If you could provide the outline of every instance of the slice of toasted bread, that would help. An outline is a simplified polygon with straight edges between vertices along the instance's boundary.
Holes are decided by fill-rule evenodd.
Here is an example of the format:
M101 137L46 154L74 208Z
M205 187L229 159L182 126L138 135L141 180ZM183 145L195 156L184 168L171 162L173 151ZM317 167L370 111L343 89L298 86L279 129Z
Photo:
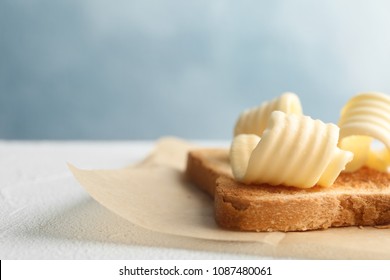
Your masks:
M217 224L224 228L242 231L302 231L347 226L370 226L390 224L390 175L386 173L381 173L367 168L363 168L353 173L342 173L331 187L325 188L317 186L309 189L302 189L291 187L265 185L247 185L236 182L233 178L228 159L228 149L201 149L188 152L186 174L191 181L214 197L215 217Z

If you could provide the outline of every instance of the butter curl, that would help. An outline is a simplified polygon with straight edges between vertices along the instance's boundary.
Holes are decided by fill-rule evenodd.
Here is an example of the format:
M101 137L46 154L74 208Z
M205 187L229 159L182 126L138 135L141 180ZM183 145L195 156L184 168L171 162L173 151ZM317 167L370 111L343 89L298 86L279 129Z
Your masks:
M233 139L230 151L230 158L233 174L236 180L247 184L262 184L294 186L300 188L310 188L317 184L326 187L331 186L347 163L352 160L353 154L337 147L339 128L333 124L326 124L319 120L314 120L307 116L289 114L279 111L275 111L270 114L268 123L261 137L253 134L240 134Z
M291 92L287 92L272 100L263 102L260 106L248 109L241 113L236 123L234 130L234 135L243 134L253 134L261 136L268 122L268 120L272 112L278 110L287 113L302 115L302 107L299 99L297 95Z
M340 119L338 124L340 128L340 134L339 147L343 149L348 150L354 153L354 159L346 166L346 171L352 172L360 168L364 165L379 171L388 171L390 164L390 157L389 153L390 147L390 97L385 94L377 92L370 92L357 95L350 99L342 109ZM372 147L372 143L374 139L378 140L385 145L384 149L379 151Z

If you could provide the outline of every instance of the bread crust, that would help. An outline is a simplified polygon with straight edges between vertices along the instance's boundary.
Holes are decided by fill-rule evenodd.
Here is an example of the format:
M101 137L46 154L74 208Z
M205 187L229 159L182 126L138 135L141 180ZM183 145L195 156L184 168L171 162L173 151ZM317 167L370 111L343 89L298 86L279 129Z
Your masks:
M376 226L390 224L390 175L366 168L362 168L353 173L342 173L331 187L326 188L317 186L309 189L301 189L292 187L263 185L247 185L236 182L233 178L228 159L228 149L200 149L191 151L188 155L186 173L188 178L200 188L205 191L214 198L215 218L218 225L227 229L241 231L302 231L347 226Z

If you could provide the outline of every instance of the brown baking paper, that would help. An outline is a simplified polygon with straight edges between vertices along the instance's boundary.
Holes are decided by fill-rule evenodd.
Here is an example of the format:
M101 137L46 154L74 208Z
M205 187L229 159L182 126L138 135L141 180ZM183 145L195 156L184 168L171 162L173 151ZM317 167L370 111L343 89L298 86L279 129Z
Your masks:
M214 242L226 241L226 252L254 254L261 256L326 259L390 259L390 230L368 227L360 228L354 227L302 232L294 232L284 233L280 232L262 233L228 231L217 227L214 220L212 199L194 186L184 178L183 173L185 168L187 151L197 147L175 138L163 138L158 141L155 150L141 163L118 170L81 170L69 165L74 176L93 198L108 209L132 223L138 226L157 232L172 235L188 237L174 246L190 249L200 249L196 240L201 239L211 240L207 249L220 251L220 245ZM232 242L241 242L242 246L232 245ZM248 246L248 242L254 244Z

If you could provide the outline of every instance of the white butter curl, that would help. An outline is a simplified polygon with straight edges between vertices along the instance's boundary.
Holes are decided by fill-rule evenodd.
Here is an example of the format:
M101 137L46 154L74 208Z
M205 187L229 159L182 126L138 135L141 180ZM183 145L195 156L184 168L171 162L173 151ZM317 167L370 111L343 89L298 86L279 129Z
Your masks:
M354 153L354 159L346 166L346 171L351 172L355 171L365 165L376 170L384 172L388 171L390 164L390 157L389 153L390 145L390 97L385 94L377 92L370 92L357 95L348 101L342 110L339 122L340 132L339 147L343 149L348 150ZM373 150L371 143L374 139L378 140L385 145L385 149L379 151Z
M297 95L291 92L287 92L276 98L269 101L264 102L259 106L254 108L248 109L242 112L239 118L236 123L234 130L234 135L243 134L255 134L261 136L267 124L269 117L273 111L277 110L282 112L295 114L302 115L302 107L299 99Z
M253 134L241 134L235 137L232 143L230 151L230 158L233 174L236 180L247 184L253 183L257 184L266 183L272 185L284 185L302 188L310 188L317 184L326 187L332 185L335 180L348 162L352 160L353 153L337 148L339 129L335 124L326 124L318 120L314 120L307 116L289 114L279 111L273 111L269 118L268 124L261 137Z

